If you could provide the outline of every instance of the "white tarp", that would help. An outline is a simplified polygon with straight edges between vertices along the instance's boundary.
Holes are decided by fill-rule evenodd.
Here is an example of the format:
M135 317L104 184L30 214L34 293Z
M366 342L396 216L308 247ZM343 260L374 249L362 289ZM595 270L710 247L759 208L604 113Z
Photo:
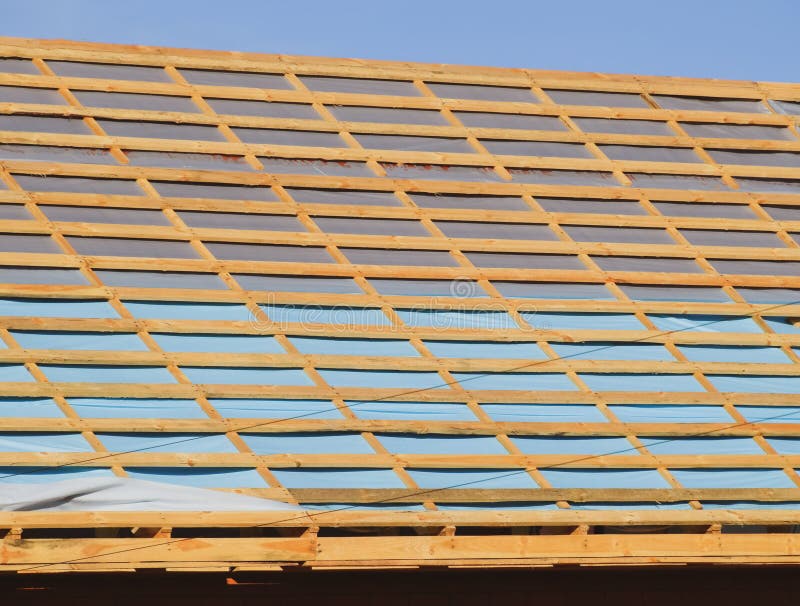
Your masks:
M58 482L27 484L0 483L0 511L255 511L298 510L302 508L282 502L206 489L124 478L86 478Z

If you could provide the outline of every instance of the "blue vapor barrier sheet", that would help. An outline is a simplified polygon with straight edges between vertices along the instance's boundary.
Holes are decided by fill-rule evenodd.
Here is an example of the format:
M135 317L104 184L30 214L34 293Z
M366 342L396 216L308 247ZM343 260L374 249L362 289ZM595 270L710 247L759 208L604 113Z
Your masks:
M736 405L737 410L744 416L747 421L755 423L800 423L800 406L761 406L760 405Z
M735 424L735 419L721 406L673 405L641 404L611 405L610 410L621 422L628 423L716 423Z
M376 434L379 440L390 452L408 454L477 455L505 455L509 453L494 436L470 436L426 434Z
M778 333L791 334L800 334L800 327L791 322L789 318L777 317L770 317L766 316L761 318L771 329Z
M183 372L191 382L198 384L231 384L254 385L290 385L313 386L311 379L301 369L269 368L195 367L181 367Z
M213 399L209 402L223 418L271 418L278 419L301 416L305 418L320 419L342 419L342 415L333 402L322 400L292 400L270 399Z
M391 339L368 339L317 337L290 337L290 342L303 354L328 355L353 355L376 356L414 357L420 357L419 353L407 340Z
M80 417L89 418L137 418L192 419L209 418L195 400L175 399L113 398L82 398L70 397L67 402Z
M251 312L245 305L239 304L211 303L170 302L154 301L124 301L123 303L127 310L136 317L142 319L202 320L211 321L232 321L249 322L252 318Z
M570 503L570 509L584 511L613 511L626 510L630 511L643 510L684 510L691 509L690 503L665 503L649 502L638 503L634 502L616 503L605 503L599 502L597 503ZM705 507L705 500L703 503Z
M35 467L0 467L0 483L44 483L87 478L112 478L117 476L108 468L97 468L70 466L57 468Z
M280 454L284 453L301 454L375 454L375 451L359 433L292 432L294 433L240 433L241 437L256 454Z
M295 469L277 468L271 470L280 483L289 488L405 488L404 484L397 475L391 469L333 469L301 468Z
M685 488L794 488L796 484L780 469L757 469L749 468L747 469L671 469L672 474Z
M426 511L425 507L420 504L393 502L392 501L383 503L363 504L333 503L320 504L316 503L303 504L303 508L311 510L340 510L338 509L369 511L382 510L412 511L417 512ZM444 509L437 504L437 509Z
M648 314L648 318L652 321L659 330L668 331L688 331L721 332L762 333L761 329L752 318L731 316L699 315L674 315Z
M706 375L713 385L722 392L763 393L772 393L795 394L800 393L800 376L783 376L729 375Z
M29 349L78 350L112 350L135 351L148 351L147 345L135 334L126 333L72 332L43 331L9 331L22 348Z
M679 349L690 361L703 362L725 362L792 364L792 360L777 347L725 346L716 345L712 346L702 345L680 345Z
M477 417L472 412L466 404L458 403L414 402L393 402L389 401L367 402L350 401L346 403L357 417L368 420L414 420L437 421L476 421Z
M608 422L600 410L595 405L549 404L528 404L482 403L481 408L496 422L543 422L547 423L560 422L573 422L596 423Z
M592 373L580 373L580 377L592 391L639 391L662 392L690 392L705 391L703 387L696 381L692 375L664 374L659 375L651 374L637 374L615 373L604 374Z
M499 329L518 328L517 324L507 312L503 311L457 310L428 309L422 308L414 308L412 309L399 309L395 311L404 324L415 327L426 327L442 329Z
M328 307L313 305L267 305L263 304L259 307L264 311L271 321L281 324L295 323L300 324L330 324L343 326L372 325L390 326L391 322L381 309L377 308L341 307Z
M544 469L540 472L554 488L607 488L611 489L626 488L670 488L669 483L654 469Z
M578 388L566 375L558 373L495 373L491 374L477 373L452 373L454 378L461 383L466 390L539 390L574 391Z
M733 455L737 454L750 455L764 454L763 449L750 437L707 437L698 437L679 438L671 437L647 437L641 438L643 445L652 453L658 455Z
M60 409L54 400L47 398L25 397L0 397L0 418L59 418L64 417L64 413Z
M276 354L281 354L286 352L272 336L264 335L197 334L182 334L150 333L153 338L164 351L173 352L259 353Z
M117 383L176 383L175 379L165 367L130 366L67 365L40 365L39 367L50 381L55 382Z
M546 355L535 342L515 342L437 341L425 340L424 344L434 356L445 358L486 358L509 359L545 359Z
M211 453L234 453L238 451L233 444L222 434L166 433L95 433L106 448L112 452L122 452L144 450L151 452Z
M767 442L772 445L779 454L792 455L800 454L800 438L785 437L787 438L779 437L767 437Z
M80 433L19 432L1 432L0 437L0 451L11 452L92 452L93 449Z
M446 387L442 378L435 372L389 371L368 370L362 371L355 370L319 369L318 371L324 380L334 387L356 387L375 388L418 389Z
M564 313L529 311L523 311L519 313L533 328L545 330L573 329L604 330L645 330L646 328L633 314L611 313Z
M739 510L769 509L788 510L800 510L800 502L732 502L728 501L722 502L709 502L704 500L702 503L704 510L732 509Z
M674 361L674 358L664 346L655 344L641 344L637 343L631 344L608 342L576 343L563 343L553 342L549 344L559 357L577 359L616 360L645 360Z
M30 382L35 380L23 365L7 364L0 364L0 377L2 377L4 382Z
M512 442L518 446L523 453L532 454L555 455L559 454L576 455L599 455L623 451L627 454L634 455L638 452L626 438L622 437L554 437L524 436L512 436Z
M91 318L118 318L119 316L110 304L105 301L83 301L48 299L0 299L0 316L58 317Z
M184 467L176 468L157 468L149 467L145 468L125 467L130 478L190 486L216 488L264 488L268 486L255 469L243 468L205 468L201 469Z
M434 488L443 489L450 487L459 487L481 489L530 488L539 487L524 469L512 469L407 469L410 476L421 488L428 489Z

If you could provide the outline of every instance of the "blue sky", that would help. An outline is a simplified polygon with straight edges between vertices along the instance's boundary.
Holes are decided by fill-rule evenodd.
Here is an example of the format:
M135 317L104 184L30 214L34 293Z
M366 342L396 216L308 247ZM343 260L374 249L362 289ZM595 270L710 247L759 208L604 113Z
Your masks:
M797 47L800 4L797 0L666 0L487 0L214 0L18 0L2 14L0 35L277 53L553 69L800 82L800 61ZM13 2L0 0L0 8Z

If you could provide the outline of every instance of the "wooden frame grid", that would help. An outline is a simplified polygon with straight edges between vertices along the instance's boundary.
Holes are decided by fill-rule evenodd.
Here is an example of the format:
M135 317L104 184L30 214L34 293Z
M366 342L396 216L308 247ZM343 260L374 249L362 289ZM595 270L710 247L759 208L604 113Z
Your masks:
M0 60L0 298L45 301L106 301L119 318L0 315L0 368L23 365L35 381L0 381L0 398L53 397L63 418L0 417L0 434L81 434L93 452L0 452L0 464L9 479L29 468L92 467L126 477L130 468L255 469L264 485L237 487L238 492L308 505L392 503L423 507L419 512L326 511L299 515L195 514L0 513L0 536L8 555L0 570L80 570L159 567L481 565L648 562L796 562L799 548L793 530L800 516L800 456L769 441L800 438L800 424L781 417L785 406L800 406L800 390L759 391L759 381L800 379L800 114L781 113L779 102L800 104L800 85L659 78L220 53L0 38L0 57L24 58L34 70L6 73ZM191 399L206 418L181 419L81 417L70 402L79 397ZM326 400L342 418L226 418L213 402L232 398ZM358 435L374 453L256 453L241 434ZM234 452L109 451L101 434L225 435ZM403 488L290 487L278 479L283 470L391 470ZM171 351L158 343L161 333L265 336L275 340L281 353ZM653 470L668 488L558 487L543 473L551 470ZM476 420L384 420L359 417L357 404L374 401L460 403ZM17 336L25 332L135 334L144 344L139 351L23 347ZM403 453L384 446L383 435L493 437L503 454ZM58 382L47 379L50 365L164 368L175 383ZM135 301L239 304L251 316L240 320L142 319L128 308ZM424 487L412 471L443 469L519 473L536 488ZM604 421L498 421L483 406L496 403L592 406ZM302 372L309 385L193 383L186 368L283 369ZM282 321L269 315L274 305L347 307L380 311L384 325ZM625 422L617 407L647 404L655 406L715 406L732 422ZM410 344L417 356L305 353L296 345L303 338L386 340ZM515 437L623 438L628 450L574 454L525 453ZM78 100L82 91L166 96L188 100L198 109L183 112L89 106ZM732 470L784 474L781 486L690 487L680 483L678 470ZM544 353L541 359L436 356L431 343L526 343ZM348 370L421 373L437 379L424 387L338 386L325 372ZM159 67L159 82L64 76L57 61ZM407 310L502 314L511 321L501 327L427 326L404 319ZM536 314L626 314L640 324L641 329L562 328L536 324ZM652 377L666 382L689 376L700 387L696 391L592 389L588 375ZM555 373L566 378L571 389L483 389L463 381L459 375L523 374L530 382ZM218 141L108 134L110 121L145 122L172 129L214 126ZM703 438L747 439L757 450L745 453L660 452L648 443ZM371 134L464 141L470 152L370 148L358 137ZM51 208L160 211L161 224L55 219ZM192 83L191 69L278 75L286 86L272 89ZM163 183L250 186L271 194L264 200L170 195L159 189ZM308 76L408 83L408 96L316 90ZM342 141L337 147L244 142L244 128L332 134ZM351 292L247 288L248 277L347 279ZM216 100L302 105L317 118L285 118L221 113ZM442 83L517 89L530 95L530 102L439 97L434 90ZM656 320L663 315L752 320L754 330L663 330ZM605 347L661 346L661 360L559 355L559 348L571 344ZM339 107L434 114L438 124L339 120ZM491 141L573 144L577 155L493 155ZM558 104L552 91L625 93L635 107ZM586 118L658 124L670 135L593 132L579 124ZM554 119L552 130L468 125L466 115ZM59 191L61 177L128 183L130 194ZM696 162L612 159L612 145L641 148L642 153L691 152ZM14 128L15 119L79 120L91 135ZM209 278L218 288L149 285L139 271ZM4 280L7 271L68 270L80 280L45 283ZM313 200L312 190L384 193L384 204ZM755 360L699 360L687 354L693 346L752 350ZM57 92L64 104L5 102L6 88ZM171 528L234 528L222 539L170 538ZM289 259L226 256L221 246L284 251ZM253 226L195 225L192 212L223 218L232 212ZM25 538L25 532L58 529L94 532L93 538ZM719 375L750 379L754 391L725 391L714 383ZM709 109L668 109L665 96L704 100ZM724 127L774 129L775 138L740 138ZM491 510L505 503L551 504L553 511ZM711 125L727 136L695 138L686 128L695 124ZM590 210L553 210L552 200L595 203ZM776 418L752 421L746 406L773 407ZM753 101L752 112L710 108L725 101ZM509 296L511 285L550 289L547 295ZM413 291L425 281L452 286L436 296ZM685 511L636 509L642 503L684 504ZM140 278L122 287L103 281L108 272ZM447 196L484 200L484 206L446 205ZM296 219L297 229L257 227L282 218ZM187 540L201 552L193 559L171 543ZM747 346L781 353L783 362L758 360L761 351ZM524 227L539 230L531 237L497 236ZM309 262L293 251L316 251L328 260ZM596 289L597 296L566 295L573 286ZM158 255L159 244L186 251L182 256ZM324 229L332 220L352 224L351 231ZM150 245L154 255L115 252ZM410 285L402 295L387 289L387 282ZM730 534L741 525L757 529L753 536ZM81 554L92 544L100 555L86 562ZM686 213L667 212L665 202L685 205ZM516 200L513 209L491 206L503 198ZM143 549L143 558L122 556L127 548ZM589 509L599 503L614 503L613 511ZM465 502L478 506L473 511L451 511ZM81 252L87 242L108 254ZM285 160L284 169L270 170L271 160ZM432 261L398 264L412 255ZM735 509L744 501L758 504L754 510ZM459 296L458 283L470 288L470 297ZM331 527L352 533L326 536ZM23 187L38 178L45 188ZM635 296L647 287L660 295ZM641 177L662 179L651 188Z

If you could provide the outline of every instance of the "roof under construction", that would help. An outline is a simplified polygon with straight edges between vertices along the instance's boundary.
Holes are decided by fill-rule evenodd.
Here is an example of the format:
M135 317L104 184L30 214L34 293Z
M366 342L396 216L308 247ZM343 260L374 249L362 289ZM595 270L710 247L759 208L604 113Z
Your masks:
M0 38L0 530L0 570L238 569L724 562L767 564L799 561L800 480L800 85L471 67L202 51Z

